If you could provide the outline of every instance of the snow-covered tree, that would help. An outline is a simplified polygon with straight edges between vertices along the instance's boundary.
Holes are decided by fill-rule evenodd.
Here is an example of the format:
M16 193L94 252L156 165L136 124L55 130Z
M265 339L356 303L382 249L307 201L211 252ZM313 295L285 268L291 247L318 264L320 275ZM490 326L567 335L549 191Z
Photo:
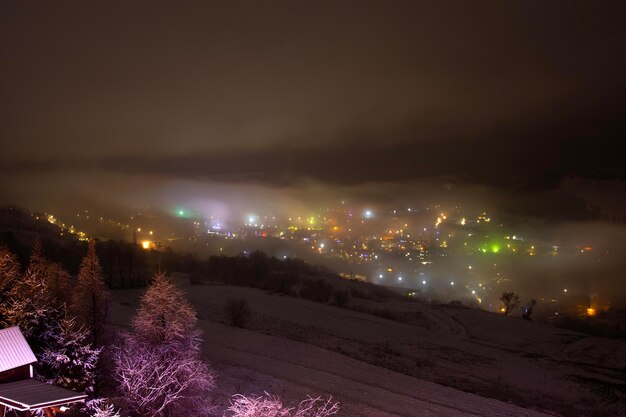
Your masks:
M57 263L49 262L45 271L44 270L44 275L51 302L56 309L63 309L71 304L72 286L72 276L65 270L61 264Z
M35 273L41 276L44 276L44 273L48 266L48 261L43 255L42 250L42 246L41 242L37 237L33 243L31 255L29 261L28 269L31 273Z
M22 332L35 352L40 353L46 344L45 336L50 328L56 321L58 317L58 312L50 306L50 300L45 281L41 275L35 270L28 269L22 279L17 280L7 294L7 301L0 305L0 316L3 320L3 326L19 326Z
M8 293L18 278L20 273L20 266L14 254L4 247L0 247L0 305L4 305L7 301ZM0 306L0 322L2 322L2 309Z
M89 416L92 417L120 417L119 411L118 411L110 404L103 406L99 408L94 409L94 412Z
M130 335L126 335L123 347L115 352L116 376L120 389L129 409L141 416L165 416L206 415L214 410L207 398L209 392L214 386L214 375L207 365L201 361L197 352L182 350L178 347L172 348L169 344L155 345L143 342Z
M94 241L90 241L88 247L88 251L81 264L74 298L73 309L75 314L80 320L80 324L84 325L90 333L90 341L96 346L100 346L103 342L103 336L108 309L108 303L110 299L110 295L103 278L101 265L96 253Z
M115 409L113 405L109 403L107 399L103 398L99 398L87 401L81 409L82 414L91 417L120 417L119 411Z
M137 336L144 341L155 344L165 343L190 343L196 345L199 339L199 334L195 309L189 304L184 293L168 280L165 274L156 274L151 284L142 298L137 314L133 322L133 328Z
M314 398L310 397L303 401L296 407L288 407L284 405L279 397L265 393L265 396L246 396L238 394L231 398L231 404L225 413L225 417L325 417L337 414L340 410L339 403L332 402L332 398L324 399L320 397Z
M61 264L52 262L44 257L42 253L42 246L40 240L36 239L33 244L32 252L29 259L28 272L40 276L45 282L47 290L50 295L50 301L54 308L61 309L70 302L71 277L69 273L65 270Z
M94 349L88 341L88 332L82 327L77 325L74 318L65 317L59 321L58 325L50 329L46 337L48 344L45 348L40 358L42 373L46 382L55 384L73 390L90 394L94 392L96 366L101 349Z
M0 247L0 292L7 291L19 275L20 271L20 266L18 261L15 255L9 250L5 247Z
M6 326L19 326L21 330L36 354L40 354L43 350L47 343L47 336L51 328L55 326L59 316L59 310L55 309L52 302L48 284L48 275L52 264L43 257L39 240L35 240L28 267L22 277L19 276L19 266L16 259L9 253L5 251L4 255L0 256L0 268L2 275L0 279L6 283L1 296L0 311L0 324Z
M215 386L213 372L200 358L200 339L195 311L186 299L182 291L177 288L163 275L159 274L143 296L137 315L133 321L133 332L122 334L120 346L114 351L115 368L115 376L119 384L119 389L125 400L128 408L136 415L149 417L171 417L193 415L207 415L214 410L208 399L208 393Z
M285 407L279 397L269 395L266 392L266 396L262 397L254 396L246 396L239 394L232 397L230 406L224 416L231 417L291 417L291 409Z

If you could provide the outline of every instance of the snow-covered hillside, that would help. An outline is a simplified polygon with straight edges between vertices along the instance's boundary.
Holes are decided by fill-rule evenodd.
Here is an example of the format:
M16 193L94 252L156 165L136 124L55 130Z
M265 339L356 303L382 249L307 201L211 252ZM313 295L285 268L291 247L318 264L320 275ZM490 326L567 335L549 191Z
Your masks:
M306 395L331 394L343 404L341 416L532 416L547 415L582 416L620 416L626 384L626 342L595 338L540 324L469 309L436 306L420 303L394 302L380 306L395 311L408 310L418 312L422 325L408 325L351 310L241 287L211 286L190 286L182 279L177 282L186 290L188 297L197 309L204 334L204 355L218 371L220 392L216 399L223 408L229 395L237 392L261 394L267 391L293 401ZM246 298L254 315L245 330L225 325L224 301L233 297ZM124 325L134 310L141 290L115 291L114 323Z

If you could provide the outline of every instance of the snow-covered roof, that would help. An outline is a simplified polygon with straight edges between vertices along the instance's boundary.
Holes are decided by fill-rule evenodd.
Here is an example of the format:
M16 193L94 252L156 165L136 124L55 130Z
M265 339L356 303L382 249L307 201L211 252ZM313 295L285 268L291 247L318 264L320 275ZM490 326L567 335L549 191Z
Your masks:
M87 395L32 379L24 380L0 384L0 404L16 410L22 411L35 410L49 407L62 405L85 400Z
M26 340L18 327L11 327L4 329L0 329L0 372L2 372L25 365L37 362L37 360Z

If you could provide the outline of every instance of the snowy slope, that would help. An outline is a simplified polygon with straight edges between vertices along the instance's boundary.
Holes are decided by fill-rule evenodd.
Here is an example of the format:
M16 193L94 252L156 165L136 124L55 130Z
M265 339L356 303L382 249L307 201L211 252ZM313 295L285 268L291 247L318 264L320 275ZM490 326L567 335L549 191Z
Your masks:
M343 416L428 415L455 416L470 415L493 416L521 416L542 414L514 406L510 402L537 410L548 410L561 415L620 415L620 408L615 406L625 386L626 346L623 342L593 338L535 323L473 310L444 308L418 303L402 303L388 308L417 310L430 324L424 327L412 326L349 310L289 297L282 297L247 288L216 286L189 287L181 281L198 312L205 335L205 354L221 372L223 396L237 391L261 393L265 389L294 400L309 394L332 394L344 403ZM234 296L247 298L254 314L248 330L225 326L222 306L225 300ZM115 291L115 299L129 304L116 306L116 321L122 325L133 311L140 291Z

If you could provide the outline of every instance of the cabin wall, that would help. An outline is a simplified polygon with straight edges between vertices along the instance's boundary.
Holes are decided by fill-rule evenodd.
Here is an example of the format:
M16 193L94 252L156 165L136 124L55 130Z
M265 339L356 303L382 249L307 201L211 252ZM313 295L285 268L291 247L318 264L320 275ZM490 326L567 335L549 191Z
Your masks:
M30 377L30 365L25 365L20 367L14 368L0 373L0 383L12 382L31 378Z

